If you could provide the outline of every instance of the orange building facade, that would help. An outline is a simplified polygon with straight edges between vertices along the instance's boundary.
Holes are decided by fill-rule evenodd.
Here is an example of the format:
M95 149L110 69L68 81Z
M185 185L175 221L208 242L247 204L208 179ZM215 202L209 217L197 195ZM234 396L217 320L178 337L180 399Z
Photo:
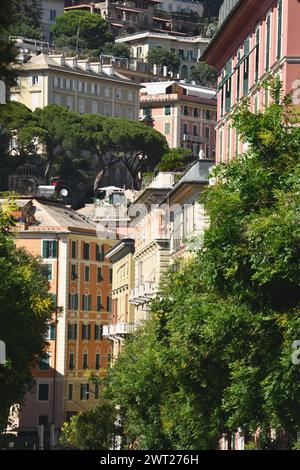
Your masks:
M114 240L98 239L95 224L59 203L34 199L21 199L16 202L21 206L19 222L17 226L17 245L25 248L34 255L40 257L48 276L50 288L57 308L49 328L47 340L49 345L39 365L34 371L36 384L33 390L27 393L24 406L20 409L18 428L19 433L36 432L42 423L47 430L53 424L57 433L63 422L75 413L88 409L100 395L99 387L91 384L88 379L90 374L103 375L109 365L111 357L111 343L103 337L103 326L111 322L111 293L112 271L108 261L103 254L113 246Z

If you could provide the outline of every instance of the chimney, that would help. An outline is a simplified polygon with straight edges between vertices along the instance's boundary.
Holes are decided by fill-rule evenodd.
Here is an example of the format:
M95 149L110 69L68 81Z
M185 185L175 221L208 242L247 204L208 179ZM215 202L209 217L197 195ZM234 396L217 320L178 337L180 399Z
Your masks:
M90 62L90 70L96 73L102 73L102 66L101 62Z
M54 55L50 55L51 59L56 62L59 66L61 66L65 65L65 56L62 54L52 54Z
M72 68L76 68L77 66L77 61L76 57L69 57L65 58L65 64Z
M81 69L85 71L89 71L90 69L90 64L88 59L82 59L78 60L77 58L77 66Z

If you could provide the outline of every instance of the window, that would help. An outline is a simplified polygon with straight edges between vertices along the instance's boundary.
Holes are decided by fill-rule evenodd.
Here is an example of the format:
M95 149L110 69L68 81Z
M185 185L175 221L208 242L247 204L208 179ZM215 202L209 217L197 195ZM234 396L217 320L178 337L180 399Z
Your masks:
M66 98L67 108L71 110L73 110L74 106L74 101L73 96L67 96Z
M35 86L40 85L40 79L39 75L33 75L31 78L31 86Z
M97 282L100 283L102 282L103 278L102 274L102 270L99 266L97 269Z
M165 135L169 135L170 133L170 124L171 123L168 122L164 123L164 133Z
M249 60L250 44L250 40L251 39L247 38L244 44L244 62L243 81L243 92L245 96L248 93L249 89Z
M212 116L211 111L209 110L205 110L205 119L207 120L211 120Z
M196 119L197 118L199 117L199 113L198 108L194 108L193 111L193 115Z
M50 357L51 357L48 353L44 353L40 360L40 361L38 366L40 371L48 371L50 368Z
M91 295L82 295L82 310L85 311L90 311L91 309Z
M82 340L90 340L91 338L91 327L92 326L83 324L82 327Z
M111 297L107 296L106 308L107 312L111 312Z
M132 91L128 91L127 96L128 101L133 101L133 98L134 96Z
M98 295L97 298L97 312L101 312L103 307L102 304L102 299L100 295Z
M188 116L189 114L189 110L188 106L184 106L183 112L184 116Z
M225 84L225 110L226 112L230 111L231 107L231 81L232 65L232 61L231 59L227 61L226 66L226 76L228 77ZM207 116L206 115L206 120L207 118ZM207 109L206 114L207 114L207 110L208 111Z
M71 251L71 255L74 260L76 257L77 249L77 245L76 241L72 241Z
M72 401L73 399L73 384L68 384L68 400Z
M46 415L39 415L38 420L38 425L41 426L41 425L46 426L48 423L48 416Z
M100 353L96 353L95 358L95 369L98 370L100 369Z
M89 260L90 256L90 245L91 244L83 242L83 259L85 260Z
M103 110L104 116L109 116L111 112L110 109L110 104L108 103L104 103L104 112Z
M184 60L184 50L183 49L179 49L179 52L178 50L180 60Z
M95 324L94 335L94 339L97 340L101 340L103 336L103 326L101 325Z
M133 120L133 114L134 116L133 108L131 107L127 107L127 117L129 120Z
M183 134L188 134L188 125L189 124L185 123L183 125Z
M53 279L52 275L53 277L52 270L52 264L48 263L43 265L45 271L45 275L46 275L48 280L52 280Z
M193 125L193 136L198 136L198 126L197 125Z
M78 296L77 292L76 294L72 293L74 294L69 294L69 309L72 310L78 310Z
M77 268L76 264L72 264L71 267L71 278L72 280L76 280L78 278L77 273Z
M165 105L164 108L164 114L168 116L171 115L171 106L169 105Z
M68 327L68 339L71 340L76 340L77 338L77 324L75 323L70 324L69 322Z
M83 83L82 81L78 81L77 86L77 90L78 92L82 92L83 88Z
M211 128L207 127L205 129L205 139L208 140L210 139L210 129Z
M96 101L92 101L92 103L91 110L92 114L97 114L98 110L97 109L97 103Z
M261 28L257 27L255 35L256 39L255 54L255 81L257 82L259 78L259 70L260 54L260 29Z
M143 115L146 117L150 118L152 115L152 111L151 107L144 107L143 110Z
M83 354L83 369L87 369L88 367L88 354L89 353L85 352Z
M69 354L69 370L73 370L74 368L74 354L75 353L71 352Z
M121 89L117 89L115 93L115 95L117 99L121 99L122 97L122 93Z
M101 245L96 244L96 261L103 261L104 259L104 247L105 246Z
M57 241L55 240L43 240L42 257L45 258L56 258L57 256Z
M265 60L265 70L268 71L270 67L270 38L271 20L271 15L269 14L266 21L266 41Z
M55 326L54 324L50 324L48 327L47 339L50 340L55 340Z
M90 268L89 266L85 266L84 273L84 278L85 282L89 282L90 280Z
M240 98L240 81L241 73L240 66L241 54L241 50L239 50L237 56L237 65L236 84L236 88L237 102Z
M189 50L188 53L188 60L191 60L192 62L193 58L193 50Z
M104 93L105 97L110 97L110 88L106 86L104 89Z
M61 95L55 94L54 95L54 103L58 105L61 105Z
M79 99L79 113L83 114L84 112L85 114L85 101L83 99Z
M121 105L116 105L115 109L115 113L116 117L122 117L123 115L123 106Z
M40 106L40 93L36 93L36 92L31 94L31 106L33 110L34 110Z
M282 17L283 9L282 0L279 0L278 3L278 15L277 34L277 58L278 60L281 59L282 53L282 29L283 31L282 22L283 18Z
M50 21L54 22L56 18L56 10L51 9L50 12Z
M90 86L91 94L95 94L96 92L96 85L93 83L92 82Z
M38 387L38 401L48 401L49 399L49 384L39 384Z
M89 384L87 383L80 385L80 399L83 400L88 400L89 398Z

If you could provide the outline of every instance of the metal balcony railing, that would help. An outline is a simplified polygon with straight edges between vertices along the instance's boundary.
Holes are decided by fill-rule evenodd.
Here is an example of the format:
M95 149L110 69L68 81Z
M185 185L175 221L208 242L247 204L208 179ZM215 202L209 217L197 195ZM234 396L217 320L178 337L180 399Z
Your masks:
M132 323L125 322L123 323L118 323L114 324L106 325L103 326L103 336L123 335L128 334L134 331L135 327L136 326Z

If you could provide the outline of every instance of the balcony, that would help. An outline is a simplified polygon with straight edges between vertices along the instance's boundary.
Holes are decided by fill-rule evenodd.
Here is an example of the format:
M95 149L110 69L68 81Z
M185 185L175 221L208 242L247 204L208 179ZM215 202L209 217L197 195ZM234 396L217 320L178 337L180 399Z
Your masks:
M203 143L203 140L201 136L200 136L189 134L184 133L183 136L183 141L186 142Z
M110 336L125 335L129 334L133 332L136 326L132 323L115 323L117 324L104 325L103 328L103 336Z

